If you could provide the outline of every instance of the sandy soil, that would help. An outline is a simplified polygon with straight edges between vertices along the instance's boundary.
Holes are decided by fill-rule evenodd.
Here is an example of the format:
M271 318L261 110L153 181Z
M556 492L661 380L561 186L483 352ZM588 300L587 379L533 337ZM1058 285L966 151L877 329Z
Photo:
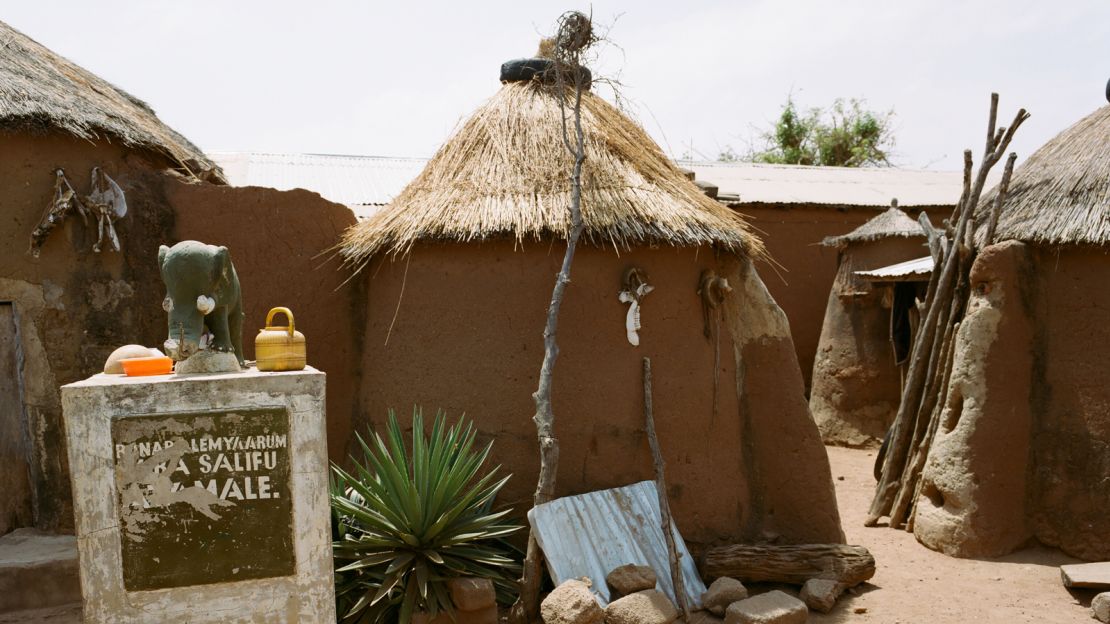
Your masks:
M1007 623L1039 623L1044 624L1092 622L1089 607L1094 591L1070 592L1062 586L1058 566L1079 561L1056 550L1035 546L997 559L955 559L932 551L919 544L910 533L885 527L865 528L863 522L875 487L871 474L875 451L827 447L841 515L848 542L866 546L876 558L877 572L869 583L856 588L858 595L845 595L829 615L812 613L809 621L815 623L879 623L886 624Z

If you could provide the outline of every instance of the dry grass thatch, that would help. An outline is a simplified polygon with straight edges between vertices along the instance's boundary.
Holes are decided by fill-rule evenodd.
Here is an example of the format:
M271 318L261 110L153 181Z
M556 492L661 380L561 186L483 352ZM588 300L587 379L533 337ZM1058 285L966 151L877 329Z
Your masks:
M0 20L0 129L11 131L41 131L57 129L83 139L104 139L118 141L128 146L147 149L164 155L187 173L218 182L224 182L222 172L196 146L161 122L148 105L60 56L6 24Z
M842 248L852 243L867 242L894 237L924 237L924 232L920 224L896 206L892 206L885 211L847 234L831 237L827 237L821 242L825 246Z
M510 82L476 111L439 150L423 170L389 206L347 231L339 249L349 262L362 267L374 253L404 253L418 240L470 242L510 236L520 241L551 236L564 239L568 233L573 158L564 145L560 107L551 87L535 82ZM598 96L586 91L581 100L586 153L583 171L582 211L585 227L583 235L592 245L622 248L646 244L693 246L711 244L760 257L764 248L738 214L710 198L691 182L636 123Z
M1110 106L1104 106L1061 133L1037 150L1013 173L1000 215L994 242L1013 240L1050 245L1110 245ZM989 214L997 193L996 187L982 197L976 211L977 235L981 244Z

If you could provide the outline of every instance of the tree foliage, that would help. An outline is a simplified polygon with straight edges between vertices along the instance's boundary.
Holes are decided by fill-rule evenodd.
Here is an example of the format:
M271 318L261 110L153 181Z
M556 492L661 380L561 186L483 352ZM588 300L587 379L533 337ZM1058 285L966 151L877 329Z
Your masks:
M860 99L837 99L828 109L812 108L807 111L800 110L789 96L773 129L763 134L764 148L751 154L752 162L846 167L889 166L889 154L894 142L891 126L893 111L882 113L865 109Z

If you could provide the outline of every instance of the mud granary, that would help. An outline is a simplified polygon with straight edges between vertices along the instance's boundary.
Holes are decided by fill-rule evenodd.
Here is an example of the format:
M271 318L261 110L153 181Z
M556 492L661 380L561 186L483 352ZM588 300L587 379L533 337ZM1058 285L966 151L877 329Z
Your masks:
M895 205L844 236L827 237L822 244L837 250L837 273L829 294L821 336L815 356L809 405L825 443L858 447L878 445L896 415L901 395L902 366L909 355L917 310L916 301L925 299L924 283L919 281L875 282L860 273L918 258L927 251L923 227Z
M983 241L993 193L983 198L976 216L980 246L988 243L971 268L971 299L956 338L953 371L942 418L925 467L914 529L917 539L934 549L962 557L994 556L1012 551L1032 538L1084 559L1110 559L1110 393L1110 315L1110 292L1106 287L1110 261L1110 107L1105 105L1052 139L1028 158L1014 173L993 241Z
M330 372L328 396L336 438L346 440L354 391L355 372L346 363L355 359L360 310L351 290L336 290L343 278L322 253L334 245L343 229L356 222L349 209L308 192L226 187L221 171L194 145L159 120L149 106L0 22L0 333L0 535L23 526L71 532L73 523L58 387L100 371L109 352L127 343L161 346L166 334L162 284L157 263L158 246L190 238L228 246L241 277L246 306L246 357L253 358L253 336L270 306L287 305L297 310L298 327L312 339L313 365ZM29 251L31 235L53 205L56 171L62 170L79 201L91 192L90 174L94 167L117 183L126 199L127 212L114 223L121 249L92 250L98 239L97 218L83 219L76 209L46 233L36 256Z
M787 542L837 542L843 540L827 459L809 412L786 316L769 294L753 265L763 247L740 215L705 194L679 170L637 124L589 90L581 101L585 142L582 209L585 226L559 320L559 358L553 398L560 452L557 495L574 494L654 478L644 426L641 358L652 358L655 414L676 521L693 548L720 540L781 540ZM351 230L343 242L343 255L361 271L367 299L359 414L381 426L390 407L407 412L414 403L472 417L484 437L495 439L493 459L513 475L501 502L528 509L539 465L532 398L543 355L541 332L569 226L571 158L563 144L560 107L553 87L539 81L509 81L465 121L398 197ZM619 299L632 269L654 289L639 300L638 347L627 331L628 305ZM711 303L699 294L699 286L709 274L726 279L731 290Z

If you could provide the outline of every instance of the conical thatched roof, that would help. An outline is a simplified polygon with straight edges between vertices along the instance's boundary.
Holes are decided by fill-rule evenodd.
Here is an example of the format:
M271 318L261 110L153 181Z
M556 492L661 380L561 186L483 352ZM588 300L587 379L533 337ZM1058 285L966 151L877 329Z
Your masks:
M826 237L822 242L823 246L836 247L843 247L853 243L865 242L894 237L910 238L915 237L924 237L924 232L921 225L893 203L890 208L847 234L831 237Z
M1000 216L994 241L1016 240L1049 245L1110 245L1110 106L1104 106L1061 133L1036 151L1014 171ZM986 221L997 193L996 188L985 194L979 203L976 215L979 237L985 236Z
M438 151L423 170L386 208L346 232L340 250L349 262L362 266L372 254L405 252L419 239L464 242L506 237L521 240L568 236L573 158L564 146L560 107L551 87L535 82L505 82L500 91L482 105ZM691 182L636 123L598 96L586 91L582 98L582 122L587 150L583 170L582 212L585 225L584 239L595 245L620 247L648 244L687 246L714 244L739 252L762 255L762 245L738 214L710 198Z
M208 179L223 182L222 173L196 146L161 122L148 105L51 51L0 20L0 130L21 131L61 130L83 139L106 138L132 147L148 149L165 155L188 173L199 176L210 171Z

